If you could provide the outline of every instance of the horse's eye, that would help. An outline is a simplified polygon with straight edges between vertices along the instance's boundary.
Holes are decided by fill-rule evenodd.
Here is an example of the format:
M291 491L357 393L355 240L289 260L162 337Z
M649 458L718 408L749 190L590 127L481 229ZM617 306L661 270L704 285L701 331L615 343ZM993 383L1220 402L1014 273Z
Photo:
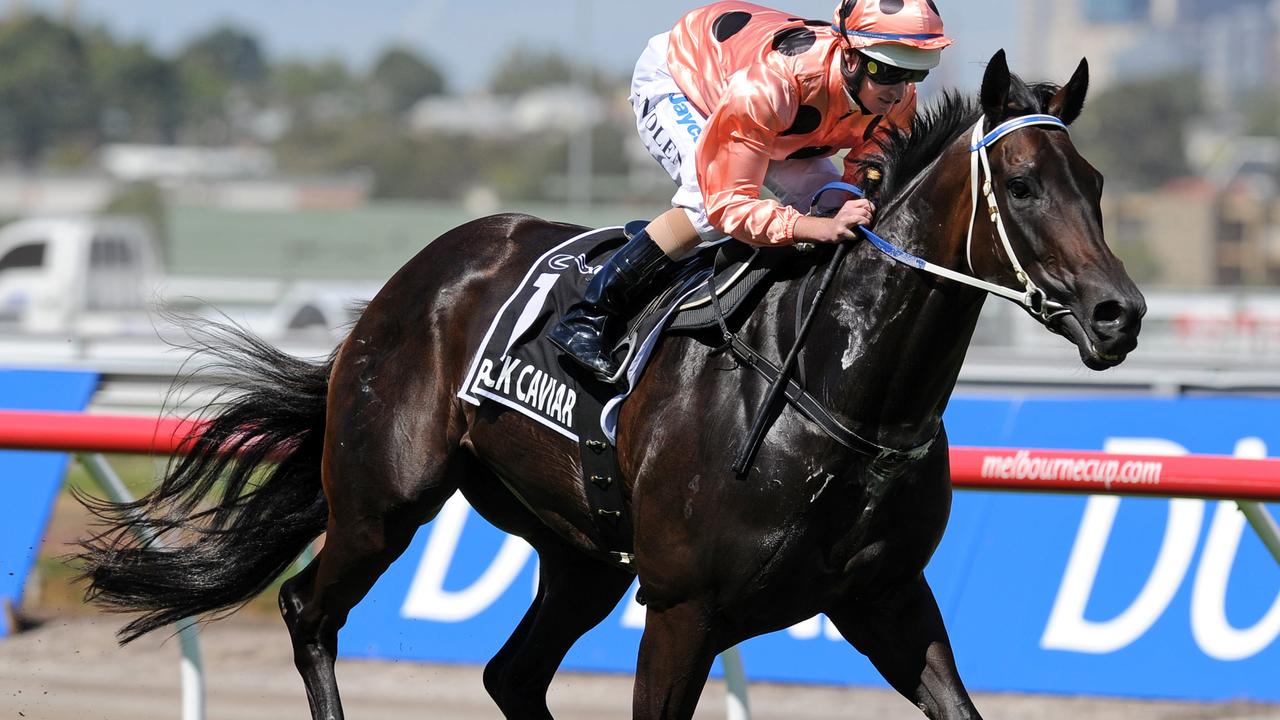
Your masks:
M1006 184L1007 189L1014 198L1023 199L1030 197L1032 194L1032 190L1029 184L1024 180L1020 178L1015 178L1009 180Z

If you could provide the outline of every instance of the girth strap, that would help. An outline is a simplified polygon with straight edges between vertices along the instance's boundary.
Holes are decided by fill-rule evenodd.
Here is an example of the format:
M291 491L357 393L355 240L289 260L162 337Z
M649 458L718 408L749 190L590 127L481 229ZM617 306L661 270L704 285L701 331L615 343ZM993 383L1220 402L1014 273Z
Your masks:
M629 505L623 494L623 486L616 449L605 434L600 422L602 406L598 399L601 390L595 380L580 380L574 430L578 436L582 479L591 519L599 534L601 544L614 562L630 570L633 560L633 527Z

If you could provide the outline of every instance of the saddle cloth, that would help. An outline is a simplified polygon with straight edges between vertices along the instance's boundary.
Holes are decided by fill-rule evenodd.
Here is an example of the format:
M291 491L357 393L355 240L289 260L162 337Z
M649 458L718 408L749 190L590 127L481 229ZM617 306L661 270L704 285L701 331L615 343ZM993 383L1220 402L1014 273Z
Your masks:
M776 263L761 261L762 254L772 261L772 254L727 239L695 254L677 267L676 282L631 320L614 356L625 356L618 382L610 386L589 380L586 384L610 395L591 403L578 402L585 389L578 376L586 373L546 340L546 333L570 306L583 296L584 289L601 265L639 228L634 223L626 228L612 227L588 231L568 239L540 256L495 316L475 353L457 397L476 405L487 399L507 406L577 442L575 414L583 405L603 407L599 423L606 437L616 443L616 417L621 404L636 384L664 329L690 331L718 325L716 307L709 295L712 284L716 287L720 310L729 317Z

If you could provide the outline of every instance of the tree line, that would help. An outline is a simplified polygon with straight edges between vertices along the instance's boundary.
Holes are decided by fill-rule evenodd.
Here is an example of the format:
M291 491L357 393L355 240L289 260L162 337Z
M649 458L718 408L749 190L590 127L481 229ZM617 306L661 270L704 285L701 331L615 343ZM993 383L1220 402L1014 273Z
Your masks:
M81 27L36 14L0 20L0 162L32 170L77 168L93 164L95 151L107 142L214 145L254 143L274 148L284 171L308 173L372 170L376 196L396 198L455 197L475 183L486 183L514 196L537 195L545 175L564 171L564 140L510 142L409 133L402 119L418 100L445 93L449 88L442 69L420 53L408 47L388 47L366 71L355 70L342 60L270 60L253 32L225 25L194 38L171 56L158 53L145 42L121 40L102 27ZM513 47L488 86L491 92L505 94L553 83L568 82L575 72L570 62L557 54ZM608 173L624 166L621 132L604 128L597 131L596 165ZM592 86L603 93L625 92L623 79L589 75Z
M410 133L404 115L418 100L449 92L448 79L438 66L411 47L388 47L367 70L356 71L341 60L271 60L253 33L233 26L215 27L170 55L159 54L145 42L121 40L102 28L68 24L40 15L24 15L0 20L0 161L30 169L88 166L101 144L118 142L213 145L256 142L274 149L284 171L314 173L371 170L375 196L391 198L458 198L469 186L486 185L506 198L548 199L548 177L566 172L566 137L493 139L443 133ZM1201 112L1196 76L1184 74L1125 83L1095 94L1076 129L1076 141L1107 176L1121 187L1149 188L1188 173L1183 132ZM511 48L487 86L491 93L508 94L584 76L609 105L625 106L626 79L578 72L563 56L528 48ZM627 111L592 131L594 172L619 175L627 170L624 146L634 141ZM1280 100L1272 94L1242 100L1246 131L1280 135Z
M402 110L407 98L442 92L444 77L434 66L406 49L388 49L365 78L356 76L339 62L268 62L257 39L246 31L223 26L194 39L172 57L161 56L144 43L117 40L104 29L74 27L37 14L8 19L0 24L0 147L5 159L27 166L77 164L85 152L104 142L194 143L209 144L236 142L254 135L261 111L273 108L303 116L317 112L324 103L347 101L355 109Z

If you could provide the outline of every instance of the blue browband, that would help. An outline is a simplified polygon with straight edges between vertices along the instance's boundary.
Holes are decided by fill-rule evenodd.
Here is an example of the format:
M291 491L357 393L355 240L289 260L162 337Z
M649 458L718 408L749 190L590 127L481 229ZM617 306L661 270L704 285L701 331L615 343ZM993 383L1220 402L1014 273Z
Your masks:
M1067 130L1067 125L1060 119L1053 115L1041 114L1034 114L1019 117L1004 123L995 128L976 143L970 146L970 151L974 152L991 145L1004 136L1018 129L1031 125L1051 125Z

